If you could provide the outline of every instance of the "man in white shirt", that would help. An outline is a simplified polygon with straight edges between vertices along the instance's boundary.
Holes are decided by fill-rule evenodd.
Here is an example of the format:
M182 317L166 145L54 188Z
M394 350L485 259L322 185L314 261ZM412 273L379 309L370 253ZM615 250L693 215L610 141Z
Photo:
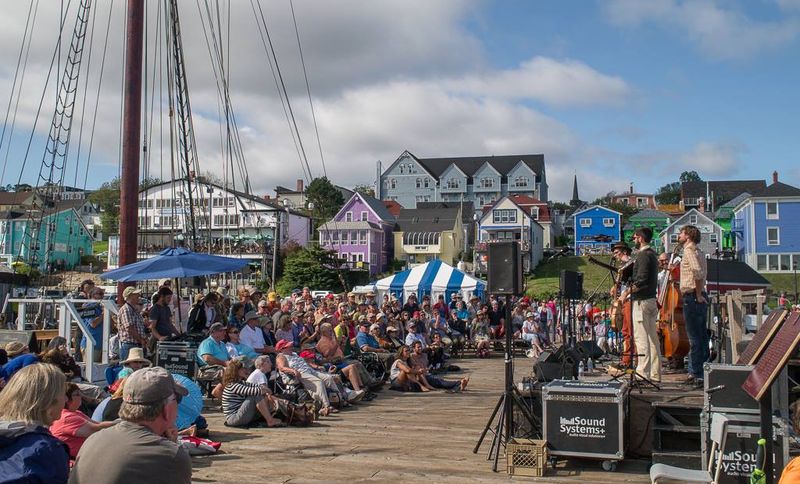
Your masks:
M254 365L254 369L248 377L247 382L259 385L268 385L270 376L272 372L272 363L269 357L265 355L262 355L255 359Z
M241 328L239 336L241 343L253 348L255 352L263 354L267 353L268 348L266 346L263 331L257 324L260 317L256 311L249 311L245 316L246 325Z

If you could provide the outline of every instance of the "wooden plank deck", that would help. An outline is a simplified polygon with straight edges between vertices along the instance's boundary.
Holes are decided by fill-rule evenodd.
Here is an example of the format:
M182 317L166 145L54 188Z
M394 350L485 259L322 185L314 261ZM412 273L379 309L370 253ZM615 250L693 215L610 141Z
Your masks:
M490 444L489 435L477 456L472 450L503 387L503 359L496 356L488 360L464 359L455 361L471 378L468 391L461 394L434 393L424 394L407 394L383 390L376 399L320 420L309 428L255 429L234 429L223 426L221 412L212 410L204 413L209 422L212 439L224 442L218 455L193 458L193 481L198 482L326 482L376 480L381 481L475 482L508 480L503 458L494 474L485 456ZM542 478L515 477L514 479L541 482L649 482L644 461L629 460L621 463L615 472L603 472L598 461L565 461ZM524 357L515 359L517 380L530 373L532 361Z

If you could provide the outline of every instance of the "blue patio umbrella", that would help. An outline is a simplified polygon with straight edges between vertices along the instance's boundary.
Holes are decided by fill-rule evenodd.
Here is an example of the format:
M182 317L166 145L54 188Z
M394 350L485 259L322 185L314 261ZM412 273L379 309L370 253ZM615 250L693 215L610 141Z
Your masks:
M100 278L123 282L147 280L155 280L163 278L182 278L238 271L248 264L248 260L236 258L218 256L193 252L182 247L165 249L157 256L130 264L101 274Z

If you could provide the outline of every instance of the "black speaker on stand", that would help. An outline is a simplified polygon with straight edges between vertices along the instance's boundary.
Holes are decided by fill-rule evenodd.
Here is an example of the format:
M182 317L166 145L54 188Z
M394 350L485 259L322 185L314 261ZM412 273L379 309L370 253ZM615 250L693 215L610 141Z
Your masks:
M487 293L497 295L505 295L505 354L504 358L505 368L504 374L505 382L504 390L483 430L472 453L477 453L487 433L491 431L493 436L488 458L494 460L492 470L497 473L500 447L505 447L512 437L514 427L513 418L515 404L532 428L541 428L541 422L537 422L524 403L521 395L513 383L513 349L511 317L511 297L521 294L523 290L523 275L520 245L517 241L507 241L488 244Z

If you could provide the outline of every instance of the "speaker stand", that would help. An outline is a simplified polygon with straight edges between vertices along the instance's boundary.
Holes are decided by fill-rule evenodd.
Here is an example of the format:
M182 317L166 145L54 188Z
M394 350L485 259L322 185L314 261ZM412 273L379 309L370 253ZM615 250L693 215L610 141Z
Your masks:
M487 433L492 432L492 443L487 456L487 460L493 460L492 470L496 473L500 456L500 447L506 448L507 443L511 440L513 429L513 409L515 405L519 408L522 414L530 424L532 428L539 428L536 424L534 418L521 400L521 396L513 384L513 328L511 322L511 297L506 297L505 304L505 311L506 317L504 322L505 336L504 374L505 380L504 390L500 397L475 446L472 453L477 453L481 446Z

